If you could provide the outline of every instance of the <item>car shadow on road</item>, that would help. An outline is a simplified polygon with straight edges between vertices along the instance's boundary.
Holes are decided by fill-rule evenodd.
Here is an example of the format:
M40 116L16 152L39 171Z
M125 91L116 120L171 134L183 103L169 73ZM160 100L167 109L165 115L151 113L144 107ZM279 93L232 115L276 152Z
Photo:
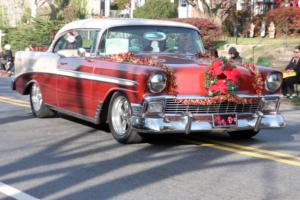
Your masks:
M0 125L2 125L10 123L15 123L21 121L28 120L34 118L32 115L23 115L19 116L11 116L3 118L0 119Z
M78 141L81 138L96 132L96 130L88 132L82 133L56 143L37 153L0 168L0 176L6 176L33 168L45 168L45 171L39 172L35 172L35 170L25 175L21 175L13 178L6 178L0 180L8 184L14 184L57 176L54 180L43 183L24 192L35 196L42 199L46 198L55 199L110 199L134 190L148 186L179 175L212 168L237 165L244 165L255 162L260 162L260 160L251 159L251 160L234 161L222 163L213 163L212 161L231 154L227 152L220 152L213 154L206 148L200 149L186 144L167 136L160 140L152 139L150 143L138 148L134 145L132 145L136 150L127 151L130 145L122 145L115 142L87 151L77 153L78 148L74 153L70 152L66 155L59 153L59 150L70 143ZM127 152L113 157L103 158L97 161L86 163L85 158L89 156L102 155L112 151ZM118 171L131 166L132 170L125 174L117 173ZM155 166L141 167L142 165L156 162L161 162ZM60 165L65 162L67 167L53 168L53 165ZM66 164L72 162L77 159L83 161L73 165ZM93 184L88 187L79 187L86 182ZM104 176L111 176L116 178L103 180ZM76 192L68 193L71 187L73 190L77 188ZM47 166L52 166L48 171ZM179 148L188 145L183 149ZM59 197L54 197L56 193Z
M178 140L178 135L174 136L160 136L148 137L144 144L130 145L117 144L114 140L110 139L96 141L89 141L82 146L82 152L79 148L69 149L67 152L63 149L67 146L80 141L82 138L87 137L92 134L106 134L93 129L94 125L92 125L90 130L69 137L51 145L45 149L12 163L0 167L0 177L12 176L9 178L0 179L7 184L17 184L35 180L42 183L37 186L30 189L24 192L35 196L42 199L46 198L55 199L110 199L127 193L171 178L177 176L187 174L193 172L200 172L209 169L217 168L239 166L263 162L263 160L254 158L220 162L213 162L232 153L229 152L214 150L184 143ZM199 138L205 138L221 140L226 140L229 138L222 134L202 134ZM17 172L27 171L34 168L44 170L33 170L23 175L14 176L12 175ZM133 168L124 174L117 172L127 167ZM56 177L50 181L44 182L38 181L48 177ZM111 157L102 157L106 154L112 154L112 151L121 153L115 154ZM87 157L100 157L93 161L87 162ZM161 164L147 166L147 165L157 162ZM91 146L90 150L85 150L85 146ZM82 125L88 126L91 124L83 122ZM249 143L255 143L260 140L254 140ZM80 187L86 183L89 187ZM107 176L113 178L103 179ZM65 163L65 167L60 166ZM47 166L52 166L48 170ZM141 167L141 165L146 165L145 167ZM69 164L74 162L77 164Z
M247 145L256 145L266 143L270 137L271 131L268 132L262 131L262 136L248 140L233 140L225 134L221 133L195 133L189 136L179 135L171 135L147 137L143 144L125 145L119 144L110 137L108 126L100 126L70 117L62 115L63 120L73 121L87 127L90 130L83 132L79 132L70 136L66 136L62 139L37 152L16 161L0 167L0 176L2 181L8 184L19 184L31 181L41 182L42 183L23 192L25 192L42 199L68 199L72 200L79 199L111 199L128 193L169 179L175 177L193 172L203 172L208 169L220 168L228 166L231 167L266 162L265 160L251 157L229 161L215 161L234 153L211 149L187 143L179 139L182 137L199 141L207 139L211 140L232 142ZM292 130L287 133L277 130L273 134L280 137L280 142L294 141L294 136L297 132L296 124L289 127ZM95 140L88 140L82 143L81 140L96 134L100 136ZM126 173L118 172L125 168L131 168ZM81 142L81 145L74 147L71 145ZM52 181L41 181L50 177ZM277 145L276 150L281 150ZM268 183L270 187L273 183ZM88 159L91 157L95 159Z

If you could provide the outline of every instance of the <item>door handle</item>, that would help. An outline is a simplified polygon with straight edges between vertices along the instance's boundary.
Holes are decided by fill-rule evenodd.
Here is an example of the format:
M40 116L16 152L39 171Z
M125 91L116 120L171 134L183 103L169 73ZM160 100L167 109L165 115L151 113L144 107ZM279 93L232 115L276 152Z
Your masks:
M64 62L62 63L59 64L61 65L67 65L69 63Z

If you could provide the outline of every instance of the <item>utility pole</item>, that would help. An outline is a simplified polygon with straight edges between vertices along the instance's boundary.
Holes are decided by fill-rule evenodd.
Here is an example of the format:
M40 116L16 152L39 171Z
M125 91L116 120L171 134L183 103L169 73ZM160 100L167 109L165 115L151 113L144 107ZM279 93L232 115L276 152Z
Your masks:
M0 31L0 48L2 48L2 37L6 35L1 31L3 30L0 30Z
M133 18L133 14L135 7L135 0L131 0L130 7L130 18Z
M105 17L109 17L110 15L110 7L111 1L109 0L105 0Z

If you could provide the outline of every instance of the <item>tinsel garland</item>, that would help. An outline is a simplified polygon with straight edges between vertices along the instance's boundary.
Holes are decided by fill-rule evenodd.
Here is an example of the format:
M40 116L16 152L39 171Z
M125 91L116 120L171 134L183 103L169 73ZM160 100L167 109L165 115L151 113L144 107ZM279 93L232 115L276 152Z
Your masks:
M219 95L221 96L208 97L204 99L176 99L176 102L185 105L190 105L194 106L205 105L218 104L226 102L240 104L250 104L257 103L258 99L256 98L242 98L238 96L223 95Z
M262 93L264 86L263 78L262 77L259 71L255 66L253 63L239 63L239 65L245 68L251 72L255 77L255 79L253 83L252 82L253 88L254 88L257 95L260 96Z
M169 94L176 95L177 93L177 88L176 77L174 71L174 70L163 64L149 57L144 57L140 58L135 56L132 52L127 52L129 53L123 53L112 55L105 57L104 56L104 60L113 62L126 63L130 63L138 65L144 65L149 66L158 67L166 73L167 78L168 82L166 90L167 90Z
M104 60L109 61L123 63L130 63L140 65L144 65L158 67L166 73L168 82L167 89L168 93L172 95L177 95L177 87L176 78L174 70L163 64L158 62L151 58L147 57L137 58L133 53L129 52L127 53L122 53L108 56L104 57ZM208 97L204 99L176 99L176 102L181 104L188 105L206 105L217 104L225 102L240 104L252 104L257 102L259 100L256 98L241 98L236 96L232 93L228 93L224 92L224 94L219 95L211 97ZM240 66L245 68L251 72L255 76L255 80L253 86L255 90L257 95L260 96L263 90L263 86L264 84L261 75L254 65L250 63L236 63ZM198 53L195 58L209 58L211 54L205 53ZM235 63L231 61L226 64L228 69L230 65L233 69ZM239 88L237 87L234 89L236 90ZM235 85L232 86L235 87Z

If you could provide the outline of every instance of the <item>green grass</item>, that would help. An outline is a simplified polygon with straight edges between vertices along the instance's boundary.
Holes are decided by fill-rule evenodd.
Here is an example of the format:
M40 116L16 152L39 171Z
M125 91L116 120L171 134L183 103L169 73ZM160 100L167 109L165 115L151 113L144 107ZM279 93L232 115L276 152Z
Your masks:
M270 66L271 65L271 61L272 57L270 56L261 56L257 58L256 64L262 66Z
M238 45L260 45L258 44L265 45L272 45L276 44L283 45L289 45L300 44L300 39L299 37L295 38L291 37L285 38L278 38L274 39L266 38L258 38L260 37L252 38L237 38L237 40L236 39L235 37L228 37L216 41L214 42L218 45L222 45L220 46L227 44L235 44L237 42Z
M285 54L285 52L292 52L293 48L300 45L300 37L295 38L289 37L287 39L283 38L270 39L268 38L255 38L238 38L237 43L241 49L243 49L240 53L243 60L252 61L254 56L254 62L259 65L266 66L271 66L283 68L289 63L281 56L289 56L285 59L289 60L292 54ZM227 45L235 44L237 38L231 37L221 38L215 41L214 44L218 50L224 50L224 45L229 44Z

